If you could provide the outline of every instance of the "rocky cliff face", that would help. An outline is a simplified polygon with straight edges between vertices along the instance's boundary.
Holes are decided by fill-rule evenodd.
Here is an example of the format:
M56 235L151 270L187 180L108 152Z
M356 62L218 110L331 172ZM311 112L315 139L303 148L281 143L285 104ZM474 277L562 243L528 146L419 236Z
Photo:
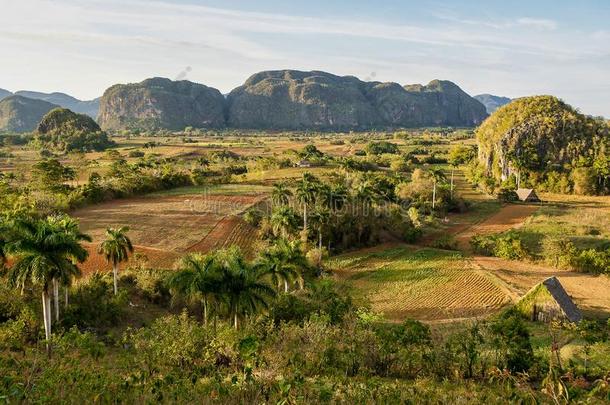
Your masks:
M98 119L100 126L105 130L114 130L126 128L157 129L162 128L180 130L188 126L197 127L221 127L225 125L224 106L225 99L218 90L188 81L173 81L162 78L151 78L135 84L121 84L113 86L106 90L100 101L100 109Z
M430 126L448 126L469 127L479 125L487 116L484 106L464 92L456 85L449 81L434 80L427 85L408 85L403 87L395 83L372 83L368 95L381 117L381 121L391 126L415 127Z
M363 82L352 76L341 77L322 72L304 72L287 70L256 73L243 84L228 95L228 125L234 127L288 129L364 129L381 127L462 126L474 126L483 121L487 115L484 106L469 96L452 82L436 80L425 86L420 85L404 86L394 83Z
M340 77L324 72L271 71L258 73L250 77L244 85L233 90L228 97L228 123L231 127L286 129L306 129L310 128L327 129L350 129L371 127L378 124L378 115L366 96L365 83L354 77Z
M0 103L0 130L16 132L29 132L34 130L44 115L58 106L45 101L32 99L15 95L4 98Z
M504 180L512 174L522 171L538 172L562 170L576 159L583 156L590 156L592 146L603 138L607 139L607 132L603 132L598 122L581 114L575 109L553 96L535 96L517 99L499 109L484 122L476 131L477 142L479 147L479 160L489 174L499 180Z
M351 76L339 76L319 71L305 72L290 70L260 72L252 76L241 86L233 90L226 99L215 89L186 81L175 82L159 78L149 79L137 84L117 85L108 89L102 98L98 120L103 129L112 130L127 128L157 129L163 128L180 130L187 126L200 127L216 127L227 126L236 128L283 129L352 130L393 127L451 126L470 127L480 124L487 116L484 106L451 82L435 80L426 85L403 86L393 83L365 82Z
M491 114L501 107L513 101L510 98L492 95L490 94L479 94L472 97L481 102L485 106L488 113Z

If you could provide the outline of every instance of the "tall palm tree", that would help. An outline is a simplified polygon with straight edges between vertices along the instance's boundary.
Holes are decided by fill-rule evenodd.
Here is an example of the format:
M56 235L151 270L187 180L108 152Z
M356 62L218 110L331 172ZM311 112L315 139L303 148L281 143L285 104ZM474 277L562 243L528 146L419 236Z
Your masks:
M255 269L261 270L269 276L273 284L277 286L278 292L281 288L282 283L284 287L284 292L288 293L289 283L296 281L302 288L303 282L302 271L306 266L306 260L300 248L300 241L295 241L291 242L285 239L279 239L271 248L261 253L260 257L255 261Z
M69 236L73 237L76 241L81 242L86 241L91 242L92 238L88 235L81 232L79 226L79 221L68 216L59 216L50 218L52 224ZM55 320L59 321L59 287L60 283L64 287L65 297L65 305L67 308L68 302L68 290L73 281L73 277L65 277L65 273L62 277L54 278L52 283L53 287L53 292L55 315Z
M269 301L275 296L275 291L269 286L265 280L266 275L261 269L257 269L246 262L241 252L238 248L234 247L227 250L217 252L217 258L219 265L219 281L220 291L228 307L229 316L233 323L235 329L238 329L239 318L254 314L261 309L267 309L269 305Z
M42 287L42 296L43 314L47 351L50 355L50 341L52 329L51 308L51 297L50 290L54 279L65 280L80 276L80 270L75 263L82 263L88 256L87 250L83 248L78 239L71 233L67 232L60 219L53 217L49 217L45 219L21 218L16 220L14 225L15 237L5 247L6 252L10 255L15 257L15 262L10 268L8 273L9 283L23 290L28 283Z
M439 169L430 169L429 173L433 181L433 191L432 206L432 210L436 209L435 208L437 185L438 183L446 180L446 177L443 171Z
M273 229L273 233L277 236L279 235L283 238L287 238L287 236L297 228L297 223L298 219L294 211L291 207L285 206L281 206L273 211L270 221Z
M129 254L133 252L133 245L127 234L129 227L122 227L118 228L107 228L106 233L106 240L101 243L98 249L98 253L104 255L107 262L113 264L114 293L116 296L118 289L118 272L120 263L128 260Z
M330 219L330 212L327 207L321 206L317 206L315 210L312 214L310 220L317 226L318 230L318 247L319 253L318 262L318 266L321 267L322 255L322 236L324 227L327 225Z
M312 203L315 197L316 191L317 179L312 175L308 173L304 173L302 180L297 184L296 195L303 208L303 230L307 230L307 221L308 217L307 212L308 205Z
M293 195L291 191L285 182L280 182L273 185L273 189L271 194L272 202L279 205L285 205L289 203L289 198Z
M208 307L211 301L217 303L219 296L217 264L213 255L203 255L195 253L186 256L179 260L176 266L178 271L171 276L168 282L169 287L180 294L193 301L200 300L203 305L203 312L204 324L208 324Z

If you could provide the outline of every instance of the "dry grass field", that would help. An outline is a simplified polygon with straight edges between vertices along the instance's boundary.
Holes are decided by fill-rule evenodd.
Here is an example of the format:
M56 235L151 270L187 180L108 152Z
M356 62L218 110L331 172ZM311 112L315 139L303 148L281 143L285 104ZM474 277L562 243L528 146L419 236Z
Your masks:
M79 219L82 231L92 236L94 242L89 246L90 258L83 265L83 270L87 273L108 267L94 249L104 239L106 227L130 226L129 236L136 247L136 252L147 256L151 267L167 268L184 252L204 252L232 245L239 245L247 255L252 252L252 246L256 239L256 229L246 223L240 216L246 209L264 200L266 196L263 189L251 188L247 190L224 186L203 190L194 190L190 188L173 190L166 195L161 193L140 198L117 200L74 211L72 215Z

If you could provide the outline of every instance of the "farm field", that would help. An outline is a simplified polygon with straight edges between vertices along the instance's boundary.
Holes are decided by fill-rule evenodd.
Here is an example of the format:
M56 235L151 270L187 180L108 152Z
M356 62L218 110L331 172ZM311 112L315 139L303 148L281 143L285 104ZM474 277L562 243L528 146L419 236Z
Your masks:
M346 254L331 259L328 264L336 277L347 282L352 287L356 295L360 294L369 300L374 311L382 313L387 320L398 322L410 317L421 320L436 321L486 316L497 311L510 302L510 298L504 289L485 273L480 271L466 258L458 252L445 251L433 249L399 245Z
M71 214L79 219L82 230L93 238L93 244L89 245L90 257L82 266L85 273L109 267L97 253L95 248L104 238L106 227L129 226L131 239L137 253L145 255L152 268L167 268L185 252L207 252L211 250L232 245L239 245L247 255L252 251L252 245L256 238L256 229L246 223L240 216L246 209L266 199L265 189L254 187L248 193L245 187L233 187L229 185L221 187L199 188L197 195L191 187L184 190L175 189L165 195L161 193L138 198L123 199L95 205L75 211Z

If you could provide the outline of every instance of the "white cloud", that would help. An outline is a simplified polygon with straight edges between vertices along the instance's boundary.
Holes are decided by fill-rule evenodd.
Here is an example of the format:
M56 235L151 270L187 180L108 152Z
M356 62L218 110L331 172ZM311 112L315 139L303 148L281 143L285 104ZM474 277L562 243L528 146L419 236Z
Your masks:
M558 23L555 21L546 19L530 18L528 17L518 18L517 23L518 25L532 27L537 29L550 30L554 30L558 27Z

